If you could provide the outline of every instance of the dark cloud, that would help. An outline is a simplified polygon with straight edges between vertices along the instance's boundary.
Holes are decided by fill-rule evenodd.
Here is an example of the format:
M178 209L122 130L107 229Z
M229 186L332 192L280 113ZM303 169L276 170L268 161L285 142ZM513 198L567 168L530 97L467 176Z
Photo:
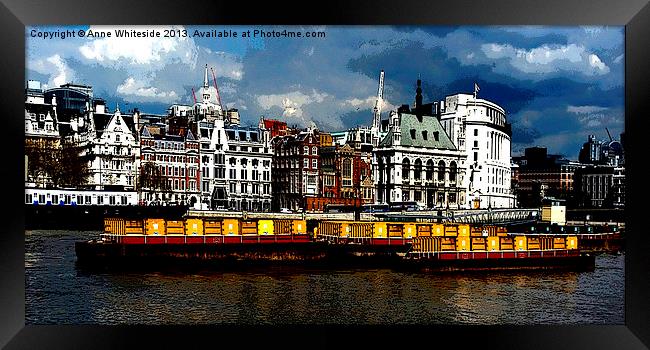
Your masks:
M525 145L532 144L535 140L541 136L540 132L538 130L531 128L523 127L520 123L514 122L512 124L512 143L519 144L523 144Z
M410 104L414 102L416 80L421 77L425 102L435 101L456 93L472 93L475 81L480 87L479 97L495 102L505 108L513 125L513 150L526 145L541 145L556 153L577 154L575 148L590 133L602 135L606 126L615 134L622 132L624 103L623 64L614 62L623 52L623 28L538 27L422 26L324 27L328 38L316 40L230 40L196 39L197 57L195 66L170 59L154 69L132 69L125 65L114 66L93 64L79 58L78 46L67 40L61 47L27 45L33 60L49 58L59 53L74 74L75 82L94 85L96 96L105 98L113 109L116 101L123 105L130 98L130 105L146 112L165 113L169 102L134 102L137 96L120 96L116 88L131 76L145 87L154 87L162 92L174 91L178 96L177 103L191 103L191 88L197 90L202 84L204 63L222 70L218 80L223 103L241 110L243 122L255 124L261 115L282 119L285 111L281 106L284 98L291 97L289 104L296 107L297 113L285 120L290 122L313 121L323 128L337 130L371 123L371 99L376 93L379 70L386 70L384 97L391 105ZM545 60L539 56L530 62L521 57L533 48L577 45L586 55L595 53L610 72L599 76L566 58L554 60L538 70L536 64ZM509 46L510 54L488 59L481 45L492 43ZM44 74L42 66L38 71L29 68L27 75L46 82L55 75ZM601 111L597 113L575 113L588 110ZM292 30L308 29L293 25ZM220 56L223 50L230 56Z

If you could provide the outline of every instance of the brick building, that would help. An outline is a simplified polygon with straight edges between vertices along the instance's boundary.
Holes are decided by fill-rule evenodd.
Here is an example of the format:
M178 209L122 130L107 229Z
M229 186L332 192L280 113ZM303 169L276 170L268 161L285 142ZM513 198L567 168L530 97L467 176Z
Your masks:
M273 193L272 208L277 211L284 207L293 210L313 210L307 207L307 198L319 196L319 178L320 174L319 155L320 141L319 130L308 128L297 133L285 136L277 136L272 139L273 156L272 169L272 189Z
M200 168L198 150L200 145L191 131L187 130L185 135L171 135L165 134L165 129L152 126L143 126L140 133L140 161L139 174L140 180L139 195L140 204L163 203L187 204L194 207L199 201Z

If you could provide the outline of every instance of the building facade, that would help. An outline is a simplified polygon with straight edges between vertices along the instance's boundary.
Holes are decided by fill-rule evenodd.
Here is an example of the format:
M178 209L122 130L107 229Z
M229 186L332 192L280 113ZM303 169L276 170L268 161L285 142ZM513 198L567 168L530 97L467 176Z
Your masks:
M159 132L152 132L153 127L144 125L141 130L140 137L139 195L139 202L146 205L166 203L179 205L183 204L195 207L199 200L199 193L198 186L200 178L198 150L199 144L192 133L188 131L186 135L169 135Z
M277 137L272 140L273 155L272 172L273 210L278 210L285 208L296 211L307 210L313 210L313 199L309 201L311 206L307 207L308 198L313 198L319 195L320 186L319 182L320 174L320 154L319 150L320 144L319 132L315 129L308 128L297 133L282 137Z
M463 207L478 208L510 208L515 207L515 196L511 186L511 125L507 122L506 111L500 106L488 100L477 98L475 94L456 94L447 97L434 107L434 113L439 110L440 122L455 146L466 156L467 160L460 171L466 174L463 185L467 190L464 198L460 199Z
M57 113L56 107L57 103L55 97L51 97L47 102L39 81L28 81L26 90L25 111L25 142L26 164L26 187L49 187L53 185L52 173L48 169L47 163L51 155L61 149L61 139L59 133Z
M377 203L417 202L420 206L428 208L449 208L453 209L465 207L466 190L463 186L465 179L464 169L467 155L456 147L435 115L431 104L422 105L421 82L419 79L413 111L408 105L404 105L390 115L387 134L373 151L373 174Z

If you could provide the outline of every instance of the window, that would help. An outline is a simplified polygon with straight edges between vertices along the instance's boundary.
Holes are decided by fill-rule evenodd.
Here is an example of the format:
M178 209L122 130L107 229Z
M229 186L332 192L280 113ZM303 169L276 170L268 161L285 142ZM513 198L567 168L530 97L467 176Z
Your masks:
M427 136L428 132L425 130L423 130L422 133L422 137L424 140L428 140L428 134Z
M416 130L414 129L410 129L410 132L411 138L415 140L416 138Z
M478 129L474 129L474 136L478 136Z
M478 146L478 142L476 139L473 143L474 146L473 147L477 148Z
M237 147L235 146L229 146L229 150L232 151L237 151Z
M257 159L253 159L252 162L252 166L256 166L254 167L258 166L259 162L259 160Z
M247 187L247 183L242 183L241 186L241 193L248 193Z
M318 147L314 146L312 148L312 155L317 155L317 148Z
M415 191L414 194L414 200L419 202L420 201L422 200L422 195L421 191Z
M426 166L426 180L433 180L434 164L432 160L431 159L427 161Z
M244 158L240 160L242 166L246 167L248 162L248 159Z
M449 180L450 182L454 182L456 181L457 167L456 162L452 161L450 165L449 176Z
M318 167L317 163L317 159L312 159L312 169L317 169Z
M303 161L303 168L309 168L309 159L305 158Z
M410 162L408 158L405 158L402 162L402 179L408 179L410 174Z
M334 176L330 175L325 175L324 178L324 185L327 186L334 186Z
M229 174L230 179L236 179L236 169L230 169Z
M241 169L241 179L245 180L246 178L247 180L247 170L245 169Z
M477 162L478 158L478 152L473 152L473 158L474 162Z
M440 181L444 181L445 179L445 162L441 160L438 164L438 180Z
M347 158L343 160L342 167L342 185L347 187L352 186L352 181L353 167L352 160L348 158Z
M420 159L416 159L414 169L414 176L415 180L420 180L421 178L422 163Z

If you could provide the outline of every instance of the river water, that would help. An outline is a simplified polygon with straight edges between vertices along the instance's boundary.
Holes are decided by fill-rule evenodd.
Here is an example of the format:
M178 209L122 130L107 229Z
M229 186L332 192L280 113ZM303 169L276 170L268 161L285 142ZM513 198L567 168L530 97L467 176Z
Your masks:
M75 266L74 242L98 237L99 232L27 231L25 236L26 324L337 324L624 324L624 255L603 254L596 257L596 270L589 272L551 271L436 273L407 273L384 269L347 269L323 270L281 266L232 271L89 272Z

